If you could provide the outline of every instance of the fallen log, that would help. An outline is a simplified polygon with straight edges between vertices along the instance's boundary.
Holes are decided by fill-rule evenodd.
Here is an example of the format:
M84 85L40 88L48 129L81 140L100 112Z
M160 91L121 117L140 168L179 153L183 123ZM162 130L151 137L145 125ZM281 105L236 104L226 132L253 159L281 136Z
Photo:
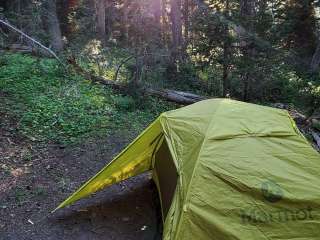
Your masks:
M8 47L9 51L21 53L32 53L33 49L29 46L20 44L13 44Z
M92 81L93 82L101 83L101 84L110 86L111 87L118 90L123 90L121 91L127 90L127 87L124 85L108 79L98 76L94 75L89 72L85 70L80 66L79 66L74 57L69 57L67 60L67 61L73 68L77 73L83 76L87 79Z
M310 119L308 118L303 114L299 112L295 109L290 106L290 105L282 103L275 103L271 105L273 106L272 107L281 109L286 110L287 110L290 115L292 118L296 123L300 129L305 128L309 128L310 126Z
M167 89L156 89L148 87L141 86L137 86L140 91L144 94L158 97L168 101L183 105L191 104L206 99L206 97L186 92L179 91ZM74 57L68 58L68 63L72 65L75 71L93 82L97 82L101 84L109 86L117 90L127 93L130 91L128 86L115 81L98 76L92 74L85 70L80 66L77 63Z
M318 148L319 150L320 148L320 138L319 134L314 131L311 131L311 133L315 141Z
M167 89L159 89L145 88L144 90L147 94L159 97L164 99L168 101L184 105L192 104L193 103L206 99L205 97L197 95L190 93L178 91Z
M192 104L197 102L208 98L198 95L191 93L173 90L167 89L157 89L146 87L142 87L138 89L144 93L144 94L158 97L165 100L179 104L184 105ZM289 107L287 104L277 103L273 105L273 107L282 109L287 110L296 123L298 127L304 135L311 133L317 145L312 144L318 152L320 149L320 135L313 131L310 125L310 121L307 117L296 110ZM74 58L69 58L68 61L73 67L76 72L84 76L93 82L97 82L101 84L109 86L115 89L127 94L129 91L129 86L101 77L93 75L79 66Z
M168 89L158 89L147 87L138 87L139 91L142 91L143 94L148 95L155 96L162 99L179 104L184 105L192 104L197 102L208 98L198 95L191 93L179 91ZM104 85L109 86L126 94L129 92L129 86L121 83L98 76L92 74L81 67L77 63L74 57L68 58L68 63L72 66L75 71L93 82L96 82ZM288 105L280 103L274 103L273 107L282 109L287 110L302 132L305 132L304 130L308 130L307 132L311 132L309 130L310 128L311 130L310 121L307 117L296 110L289 107ZM313 132L313 137L315 138L320 150L320 137L314 133Z

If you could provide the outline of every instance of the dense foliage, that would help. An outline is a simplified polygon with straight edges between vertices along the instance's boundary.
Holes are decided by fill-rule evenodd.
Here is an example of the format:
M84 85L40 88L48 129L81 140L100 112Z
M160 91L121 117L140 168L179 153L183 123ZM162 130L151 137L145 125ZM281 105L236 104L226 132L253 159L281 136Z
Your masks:
M117 129L122 129L124 132L126 128L134 129L137 133L141 130L160 113L170 108L168 105L153 99L143 99L144 104L141 104L141 99L121 95L114 92L110 89L99 85L93 85L88 81L76 75L64 72L57 64L54 60L35 58L18 54L8 54L0 57L0 113L11 114L11 118L15 118L18 123L17 129L25 136L33 140L46 140L63 143L71 143L87 137L106 135Z
M293 104L312 113L319 104L319 86L320 46L318 34L319 28L319 3L315 0L288 0L282 1L246 0L112 0L14 0L0 2L0 17L7 20L30 35L50 46L66 58L75 57L79 64L93 73L107 78L125 82L133 86L144 85L162 88L170 88L189 91L215 97L229 97L252 102L280 102ZM32 44L3 26L0 26L1 45L10 49L11 43Z

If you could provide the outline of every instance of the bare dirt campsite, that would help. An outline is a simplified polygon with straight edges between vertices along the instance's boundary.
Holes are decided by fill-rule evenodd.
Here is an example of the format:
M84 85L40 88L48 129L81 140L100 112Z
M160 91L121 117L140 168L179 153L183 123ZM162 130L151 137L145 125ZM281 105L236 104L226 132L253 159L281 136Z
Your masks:
M15 135L14 126L1 125L1 179L0 197L1 201L0 218L0 239L12 240L57 239L160 239L161 233L161 218L156 189L148 174L131 179L97 194L92 197L70 207L59 211L53 214L50 213L61 201L107 163L128 142L122 139L121 133L115 133L112 139L86 143L78 147L61 149L57 146L37 146L32 142ZM6 115L1 115L1 123L7 123Z

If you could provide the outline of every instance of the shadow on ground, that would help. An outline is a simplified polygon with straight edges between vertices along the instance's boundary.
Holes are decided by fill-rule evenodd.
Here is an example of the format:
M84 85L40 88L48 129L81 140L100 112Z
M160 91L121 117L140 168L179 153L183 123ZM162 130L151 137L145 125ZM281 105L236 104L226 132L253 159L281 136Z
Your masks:
M61 148L61 146L45 145L40 145L18 137L14 127L3 124L0 128L0 240L70 240L74 239L81 240L99 240L103 239L132 240L145 240L161 239L161 224L159 202L156 189L152 181L149 173L144 174L130 179L106 189L86 199L80 201L71 206L51 214L50 213L55 207L112 159L133 137L123 136L119 133L114 133L110 138L95 140L87 140L84 144L70 148Z
M47 219L45 225L49 225L51 230L45 234L48 239L118 239L134 240L138 239L143 240L159 239L160 232L159 228L160 224L157 211L156 196L156 192L153 184L147 175L146 175L124 182L123 184L114 186L99 194L68 209L59 211ZM53 232L55 236L50 236Z

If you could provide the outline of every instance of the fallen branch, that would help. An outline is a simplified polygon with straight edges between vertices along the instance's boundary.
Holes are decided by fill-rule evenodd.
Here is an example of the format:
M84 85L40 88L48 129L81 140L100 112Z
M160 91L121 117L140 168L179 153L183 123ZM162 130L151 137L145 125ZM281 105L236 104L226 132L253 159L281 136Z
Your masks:
M118 75L120 70L123 65L131 59L135 57L134 56L130 56L128 57L121 62L118 67L115 74L114 81L117 81Z
M46 47L38 41L34 39L26 34L9 23L1 19L0 20L0 24L2 24L9 28L10 29L14 31L19 33L20 34L24 37L31 41L46 51L56 59L61 65L65 67L64 63L60 60L60 59L51 49Z

